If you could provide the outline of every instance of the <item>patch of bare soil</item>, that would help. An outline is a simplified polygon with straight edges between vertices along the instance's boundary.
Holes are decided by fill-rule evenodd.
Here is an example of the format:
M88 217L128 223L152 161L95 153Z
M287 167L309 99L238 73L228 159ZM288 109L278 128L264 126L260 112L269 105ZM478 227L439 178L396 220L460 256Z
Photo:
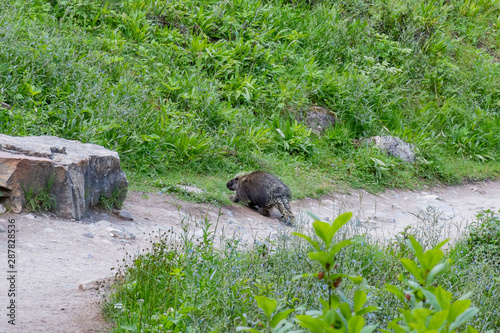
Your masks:
M118 267L123 258L149 246L151 233L170 230L180 234L183 224L189 226L194 235L201 234L201 221L206 217L214 222L218 221L218 233L241 238L243 243L251 244L256 240L272 237L281 232L292 232L293 228L282 225L276 210L270 218L260 216L256 210L237 205L219 208L205 204L197 204L181 201L169 195L133 192L128 195L125 207L134 217L133 221L121 219L115 214L95 213L83 221L78 222L61 219L45 214L5 214L0 217L0 309L0 332L108 332L112 325L103 321L100 305L101 297L93 287L94 281L112 277L114 272L111 268ZM408 226L431 220L442 237L457 237L480 209L500 209L500 182L485 182L459 186L430 188L425 191L411 191L389 190L379 195L373 195L361 190L353 190L349 193L332 196L321 200L307 199L292 202L292 208L302 223L309 225L311 220L303 211L308 210L324 220L331 220L340 213L351 211L355 214L350 227L357 232L363 232L377 239L388 240ZM8 297L8 290L12 287L7 278L10 269L7 265L8 221L13 219L16 227L15 297ZM9 301L15 298L15 326L8 323Z

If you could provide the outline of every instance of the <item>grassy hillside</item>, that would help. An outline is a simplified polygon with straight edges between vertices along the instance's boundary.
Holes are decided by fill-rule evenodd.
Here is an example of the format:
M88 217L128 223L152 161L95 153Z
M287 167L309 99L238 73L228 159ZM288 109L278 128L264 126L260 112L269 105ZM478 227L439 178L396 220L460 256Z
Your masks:
M288 182L297 197L322 194L341 182L373 189L389 186L413 187L426 182L451 182L500 176L500 0L399 1L367 0L363 1L197 0L5 0L0 2L0 100L12 106L10 110L0 108L0 132L13 135L52 135L100 144L119 152L125 168L135 182L164 187L180 182L191 183L209 190L213 199L223 200L224 183L236 172L261 168L274 172ZM415 164L405 164L370 148L353 146L352 140L382 134L398 136L416 146L418 158ZM312 105L320 105L335 112L340 122L319 138L298 121L298 115Z

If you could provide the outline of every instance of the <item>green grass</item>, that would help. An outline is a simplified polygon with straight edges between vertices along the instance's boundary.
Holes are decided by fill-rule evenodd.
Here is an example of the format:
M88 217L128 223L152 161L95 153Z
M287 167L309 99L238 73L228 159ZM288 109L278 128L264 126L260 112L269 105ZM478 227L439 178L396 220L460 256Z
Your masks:
M326 193L343 184L377 191L387 187L417 188L423 183L448 183L499 177L500 137L500 43L499 32L500 2L496 0L423 2L404 0L388 3L384 1L271 1L145 0L110 1L98 0L5 0L0 6L0 100L12 106L12 110L0 109L0 132L13 135L53 135L99 144L119 152L124 169L141 183L146 180L151 186L173 173L182 177L213 180L207 188L219 188L205 200L225 201L222 184L241 170L264 169L275 173L289 183L297 197ZM416 146L418 161L409 165L372 149L354 147L352 140L379 134L396 135ZM321 105L335 112L339 122L319 138L298 121L298 114L312 105Z
M57 208L57 203L56 196L52 193L52 187L55 181L55 175L51 174L48 180L45 185L40 188L35 188L31 187L25 188L23 184L21 184L24 193L25 203L25 207L28 212L39 212L46 211L55 212Z
M216 238L211 228L216 226L217 222L201 218L203 235L195 239L189 231L189 221L184 220L185 232L179 237L169 232L153 237L151 250L129 255L117 272L118 280L105 306L107 316L117 324L113 332L139 331L148 332L165 331L170 328L172 332L234 332L237 326L250 326L258 328L263 319L262 313L255 304L255 296L265 296L278 300L278 311L295 308L295 314L303 313L307 310L320 308L319 297L327 297L327 287L323 280L315 278L294 280L294 276L305 273L322 271L307 255L313 249L305 242L294 236L282 234L274 241L257 241L253 247L248 247L236 238ZM499 313L500 269L496 260L483 260L497 251L491 248L491 241L482 230L498 230L499 213L487 212L478 216L476 226L481 226L480 232L473 228L447 250L441 262L448 262L448 266L435 282L453 294L454 300L471 291L472 306L479 308L479 313L469 322L481 332L500 329ZM347 300L352 300L357 289L362 289L368 294L368 305L378 306L379 310L364 317L367 324L377 324L384 329L397 313L397 308L403 306L402 302L385 290L385 285L389 283L405 290L397 275L405 273L399 258L414 258L406 241L412 234L411 230L397 236L392 243L386 244L367 241L347 246L336 255L337 268L332 273L344 273L363 277L363 283L357 286L344 279L338 290ZM420 232L416 229L414 235L428 250L439 243L434 232ZM360 231L350 226L350 234L335 237L333 242L338 242ZM432 226L432 221L428 219L426 227Z

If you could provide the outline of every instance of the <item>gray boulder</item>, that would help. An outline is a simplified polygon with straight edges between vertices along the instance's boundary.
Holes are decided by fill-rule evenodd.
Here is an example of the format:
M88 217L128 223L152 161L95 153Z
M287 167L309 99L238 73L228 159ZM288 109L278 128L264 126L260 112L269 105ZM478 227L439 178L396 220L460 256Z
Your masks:
M302 113L301 119L305 122L308 127L311 128L312 132L318 135L322 133L327 128L335 124L337 120L335 113L325 108L318 106L312 106Z
M126 196L128 185L125 174L121 169L119 157L117 153L93 144L84 144L78 141L74 141L48 136L26 137L14 137L0 134L0 203L10 207L15 212L21 212L22 208L26 201L24 190L36 193L42 189L52 180L51 193L56 205L55 213L62 217L80 220L90 206L96 204L101 196L110 197L114 194L119 193L119 199L123 201Z
M411 163L415 161L415 153L413 145L410 144L397 137L387 136L374 136L369 138L364 139L363 141L369 144L373 144L377 148L391 156L399 158L406 162L410 162Z

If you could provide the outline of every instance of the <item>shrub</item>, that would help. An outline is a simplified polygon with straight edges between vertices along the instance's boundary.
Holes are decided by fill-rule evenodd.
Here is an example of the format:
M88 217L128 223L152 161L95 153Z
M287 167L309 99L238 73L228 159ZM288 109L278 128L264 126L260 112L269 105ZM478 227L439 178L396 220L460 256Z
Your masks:
M471 224L466 242L470 251L488 260L494 260L498 263L500 263L498 256L500 252L500 210L497 212L490 210L486 210L477 214L477 219Z

